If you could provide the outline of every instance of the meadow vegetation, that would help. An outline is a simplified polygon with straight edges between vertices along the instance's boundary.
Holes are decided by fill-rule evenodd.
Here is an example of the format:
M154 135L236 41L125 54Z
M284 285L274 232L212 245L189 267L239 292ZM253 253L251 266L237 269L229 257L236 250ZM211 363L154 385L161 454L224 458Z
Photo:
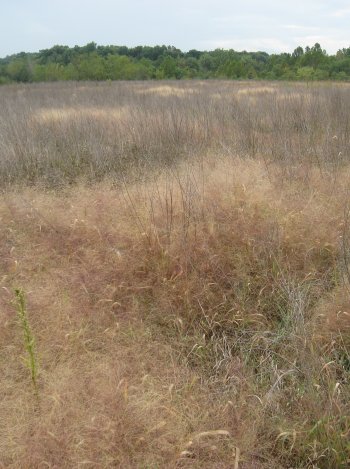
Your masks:
M348 468L350 463L350 200L350 87L345 84L289 84L184 81L180 82L90 83L7 85L0 88L0 404L0 468L202 468L221 469ZM23 360L27 351L31 360L30 370Z

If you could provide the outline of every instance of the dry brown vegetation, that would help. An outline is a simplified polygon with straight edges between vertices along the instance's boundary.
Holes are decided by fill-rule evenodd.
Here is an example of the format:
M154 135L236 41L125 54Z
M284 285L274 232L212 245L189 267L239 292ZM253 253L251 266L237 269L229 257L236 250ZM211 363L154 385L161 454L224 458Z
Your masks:
M344 85L289 85L216 82L180 82L162 86L146 83L30 85L0 87L0 180L2 188L0 203L0 468L177 468L347 468L350 463L349 377L350 373L350 230L349 212L350 88ZM23 288L38 362L37 386L32 386L30 371L24 362L26 350L15 304L14 288Z

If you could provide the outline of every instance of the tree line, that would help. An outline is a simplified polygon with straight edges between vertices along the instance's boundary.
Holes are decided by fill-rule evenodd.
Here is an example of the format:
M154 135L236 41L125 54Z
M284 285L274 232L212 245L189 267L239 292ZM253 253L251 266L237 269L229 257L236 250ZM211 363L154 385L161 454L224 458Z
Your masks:
M330 55L317 43L312 47L298 47L291 53L269 54L265 52L239 52L232 50L217 49L212 51L204 51L192 50L184 52L172 46L142 46L132 47L108 45L104 46L92 42L84 46L71 47L59 45L33 53L22 52L0 59L0 84L15 82L35 82L69 80L124 80L214 78L231 79L303 80L341 80L345 81L350 79L350 47L341 49L334 55Z

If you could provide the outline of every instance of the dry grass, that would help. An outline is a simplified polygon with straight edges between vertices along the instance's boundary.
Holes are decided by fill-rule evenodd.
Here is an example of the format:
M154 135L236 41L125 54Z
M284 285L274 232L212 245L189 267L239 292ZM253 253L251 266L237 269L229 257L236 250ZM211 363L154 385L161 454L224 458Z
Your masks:
M84 119L93 120L98 122L102 120L106 122L111 121L118 120L126 114L126 109L122 108L116 108L106 109L95 107L87 107L78 110L74 108L66 108L60 109L55 108L39 109L33 116L34 120L38 122L41 125L48 125L52 122L53 123L65 121L78 121Z
M345 84L325 84L319 85L267 83L182 81L161 83L127 82L87 84L75 83L57 83L23 86L1 86L0 94L0 187L16 184L39 184L48 188L61 187L83 179L93 183L111 175L116 178L138 179L139 173L152 172L164 166L169 167L183 160L203 157L208 154L223 154L241 157L261 157L268 163L279 163L287 178L297 165L309 164L321 168L326 164L334 171L346 163L349 155L350 129L349 113L350 99L349 86Z
M79 183L56 190L41 187L46 178L41 175L34 187L12 187L3 191L0 201L0 368L3 374L0 383L0 464L7 468L198 468L346 468L349 464L350 285L348 275L349 228L346 213L350 172L346 161L334 162L324 150L315 161L236 157L220 142L221 152L179 160L170 165L159 162L141 172L139 166L91 185ZM15 288L24 288L39 363L36 396L33 392L28 372L21 359L23 344L13 301ZM87 121L109 134L110 130L104 118L81 113L77 105L77 127L81 140L89 138ZM164 117L170 109L167 95L151 102ZM166 120L149 129L153 139L170 131ZM346 153L345 128L337 131L338 138L331 141ZM45 85L23 91L48 100ZM98 86L93 108L104 112L99 99L106 88ZM139 108L128 108L140 133ZM200 135L203 130L199 110L193 125ZM329 90L315 88L308 92L326 97ZM295 99L282 101L292 115ZM147 86L131 83L131 94ZM280 127L274 130L275 140L282 139ZM45 118L40 125L47 131L49 124ZM329 133L333 133L334 120L329 122ZM34 130L27 143L37 138ZM223 92L217 84L212 93ZM209 126L212 144L215 131ZM58 133L56 119L51 130ZM23 89L12 87L11 94ZM225 93L230 84L222 83Z
M278 91L278 87L276 86L253 86L255 87L250 86L245 88L240 88L237 93L239 96L242 95L254 95L259 94L263 95L270 94L274 94Z
M172 86L164 85L164 84L160 86L148 87L137 90L139 93L148 94L154 94L160 96L181 96L179 97L187 96L191 93L195 93L199 91L195 88L191 88L185 87L187 88L176 86Z

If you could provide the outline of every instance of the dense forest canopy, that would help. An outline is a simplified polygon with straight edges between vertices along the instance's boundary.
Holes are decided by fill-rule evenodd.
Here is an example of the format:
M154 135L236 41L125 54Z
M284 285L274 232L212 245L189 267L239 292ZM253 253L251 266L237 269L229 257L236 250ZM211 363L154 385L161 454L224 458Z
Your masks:
M84 46L71 47L59 45L33 53L23 52L0 59L0 83L56 81L61 80L130 80L195 78L258 79L287 80L350 80L350 47L341 49L334 55L330 55L317 43L312 47L298 47L291 53L269 54L265 52L239 52L232 50L217 49L213 51L204 51L192 50L184 52L172 46L139 46L131 48L125 46L101 45L92 42Z

